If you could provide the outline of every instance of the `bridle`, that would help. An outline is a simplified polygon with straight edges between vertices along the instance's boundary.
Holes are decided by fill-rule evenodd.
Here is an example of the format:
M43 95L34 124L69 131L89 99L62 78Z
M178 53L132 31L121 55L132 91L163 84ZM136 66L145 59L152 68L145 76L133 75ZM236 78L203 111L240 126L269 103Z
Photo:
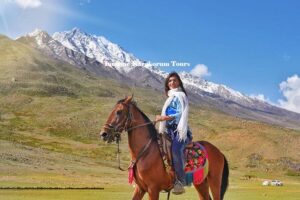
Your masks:
M130 105L126 105L125 103L121 103L123 106L127 108L127 112L126 117L122 120L125 121L119 124L121 125L113 125L109 123L105 123L103 127L104 130L108 130L107 132L111 135L110 138L112 141L116 141L118 143L121 139L121 133L125 130L126 132L128 128L132 122L132 115L130 111Z
M132 126L133 118L131 111L131 109L132 103L131 103L128 105L124 103L121 103L123 106L127 108L127 113L125 119L122 121L126 121L124 123L119 123L121 124L117 126L111 124L105 123L103 127L104 130L109 130L112 135L112 140L114 141L115 139L118 143L121 138L121 134L123 131L128 132L134 129L145 126L151 124L156 124L156 121L152 121L141 124L140 125ZM121 126L122 124L124 125L122 126Z

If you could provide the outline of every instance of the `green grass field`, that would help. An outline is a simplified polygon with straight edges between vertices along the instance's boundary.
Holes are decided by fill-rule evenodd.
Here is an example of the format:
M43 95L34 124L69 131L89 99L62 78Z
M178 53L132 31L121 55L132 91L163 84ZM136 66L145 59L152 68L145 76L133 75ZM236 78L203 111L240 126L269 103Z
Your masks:
M37 199L42 200L97 200L101 199L118 200L130 199L134 187L127 185L115 185L113 186L109 186L101 190L0 190L0 199L11 200L33 200ZM239 181L231 183L230 187L225 195L225 200L267 200L265 199L274 200L279 200L283 199L294 200L299 200L300 192L299 188L300 184L295 182L290 182L281 187L262 186L260 181ZM176 196L171 194L171 199L176 200L197 200L198 198L196 191L193 187L188 187L190 188L186 188L186 193L182 195ZM160 195L160 199L167 199L167 194L162 192ZM147 195L145 195L144 199L148 199Z

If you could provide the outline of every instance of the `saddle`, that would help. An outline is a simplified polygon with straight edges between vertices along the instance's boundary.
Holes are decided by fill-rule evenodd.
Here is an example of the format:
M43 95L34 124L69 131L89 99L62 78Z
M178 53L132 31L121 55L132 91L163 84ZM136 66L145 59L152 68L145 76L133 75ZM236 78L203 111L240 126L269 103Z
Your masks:
M208 173L208 168L209 164L208 160L208 156L204 146L199 143L201 142L191 142L186 145L184 150L185 162L186 184L190 186L192 182L196 185L201 184L202 182L206 177ZM172 152L171 148L172 142L171 138L166 134L158 134L158 141L159 147L165 168L168 173L174 173L173 163L172 160Z

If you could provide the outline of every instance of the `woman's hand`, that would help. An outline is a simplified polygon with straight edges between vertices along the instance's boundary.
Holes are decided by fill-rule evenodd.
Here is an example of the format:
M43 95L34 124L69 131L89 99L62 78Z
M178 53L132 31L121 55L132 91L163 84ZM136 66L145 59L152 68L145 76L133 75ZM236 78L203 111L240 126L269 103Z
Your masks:
M156 115L156 121L167 121L173 119L173 117L167 116Z
M162 118L162 116L158 115L156 115L156 117L155 121L159 122L157 121L163 121Z

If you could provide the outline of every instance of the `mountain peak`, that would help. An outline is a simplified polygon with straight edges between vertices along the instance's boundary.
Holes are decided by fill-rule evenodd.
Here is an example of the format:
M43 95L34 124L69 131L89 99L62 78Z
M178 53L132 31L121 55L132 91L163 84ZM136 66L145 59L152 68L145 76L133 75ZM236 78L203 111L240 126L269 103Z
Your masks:
M73 29L69 31L70 33L74 35L87 36L92 37L92 36L84 31L77 27L74 27Z
M45 35L49 36L49 34L45 31L38 28L36 28L33 32L26 34L30 37L35 37L41 35Z
M33 32L29 33L24 37L27 38L33 38L39 46L42 46L49 42L49 41L53 39L51 37L46 31L36 28ZM20 38L22 38L21 36Z
M82 32L80 28L76 27L75 27L70 31L75 32Z
M74 27L73 29L61 32L55 32L53 35L54 40L56 38L64 37L65 38L71 38L75 37L76 38L88 37L92 37L92 36L83 31L79 28L78 27Z

